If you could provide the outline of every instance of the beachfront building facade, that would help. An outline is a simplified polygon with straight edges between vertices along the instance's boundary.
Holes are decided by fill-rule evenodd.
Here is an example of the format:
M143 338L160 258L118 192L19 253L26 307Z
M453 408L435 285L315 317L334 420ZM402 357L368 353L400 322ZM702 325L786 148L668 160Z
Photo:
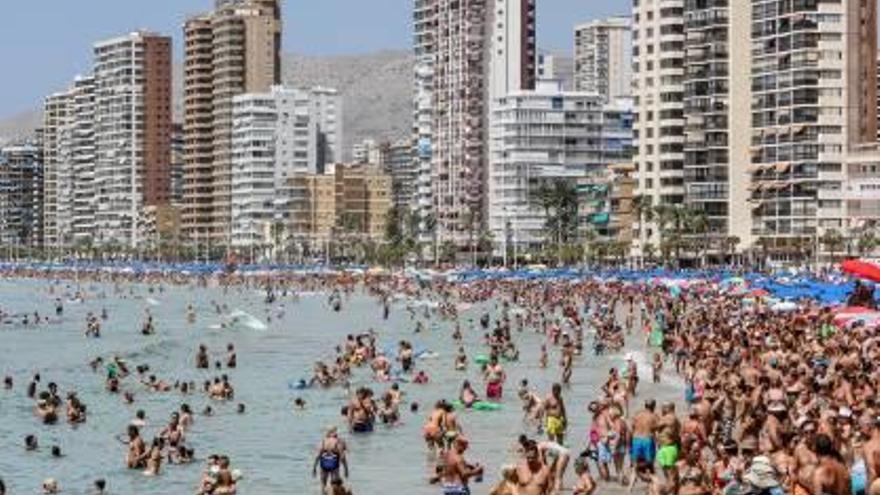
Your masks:
M227 245L231 242L232 200L232 125L233 97L245 93L264 93L281 82L281 0L238 0L217 2L214 11L188 19L184 26L185 61L184 66L184 134L185 146L183 232L191 241Z
M635 170L631 163L613 163L587 176L577 179L578 225L582 236L589 248L598 251L597 247L604 243L618 242L627 247L633 240L633 229L635 222L634 198L636 189ZM607 249L602 253L591 253L609 256L612 250Z
M422 219L420 227L422 241L429 238L427 218L433 218L432 171L433 139L433 115L434 73L436 50L436 26L438 11L437 4L438 0L414 0L413 17L413 120L411 133L413 145L412 156L413 163L412 168L417 171L416 194L416 209Z
M419 171L414 165L412 139L403 139L392 142L381 143L378 164L382 170L391 177L392 184L393 206L404 212L413 212L418 210L418 183Z
M274 86L269 93L243 94L233 98L233 128L232 219L232 247L246 247L266 242L265 233L275 225L286 226L293 194L290 179L300 175L323 173L328 164L327 157L338 156L341 138L337 112L342 108L335 90L324 88L302 90Z
M800 2L779 7L778 2L753 0L752 5L752 148L751 205L753 235L771 257L782 260L802 250L802 244L812 245L828 231L844 229L850 217L846 196L847 182L846 151L858 143L876 140L876 4L857 0Z
M95 199L95 240L97 244L138 247L139 218L142 208L148 205L168 204L170 196L171 69L171 38L148 32L136 32L128 35L100 42L94 46L94 125L95 147L94 183Z
M40 146L29 143L0 147L0 246L10 249L39 246L42 242L42 187L43 177L42 150Z
M96 152L95 129L95 79L91 76L80 76L75 78L69 93L69 117L70 161L72 196L73 200L71 224L73 245L87 246L95 243L95 218L97 210L97 198L95 184Z
M45 248L56 250L72 243L73 205L73 167L71 159L71 137L70 114L71 91L53 93L44 99L42 128L43 136L42 143L43 165L43 244Z
M576 26L574 30L574 90L582 92L597 92L607 101L630 96L632 80L632 27L629 18L617 17L600 20L596 20Z
M350 247L356 243L384 243L386 221L392 205L392 178L378 166L365 164L334 164L323 174L298 174L288 180L291 192L287 238L301 252L316 254L328 251L330 241L342 242Z
M684 0L665 0L661 2L634 2L632 17L634 109L635 113L634 144L635 153L634 162L638 182L637 193L654 207L661 205L683 205L685 200L684 173L684 97L685 59ZM655 222L646 222L637 226L635 253L639 253L645 244L659 245L660 233Z
M737 238L741 247L751 244L751 223L747 204L749 197L749 157L747 150L750 145L751 107L750 49L751 13L748 3L732 5L726 0L708 0L704 2L687 2L684 9L685 25L686 67L683 98L685 123L684 162L685 202L690 210L706 216L706 231L698 234L708 236L709 251L721 252L727 243L724 239Z
M436 0L436 20L433 24L435 51L433 71L432 104L431 179L432 214L436 224L434 236L440 243L451 242L461 247L467 243L469 229L473 223L482 223L484 210L486 157L484 144L487 136L486 121L488 98L488 50L491 32L488 22L492 0Z
M547 212L540 205L536 194L541 186L561 180L569 182L573 186L580 180L595 174L604 174L608 164L630 161L631 156L633 115L629 100L619 100L607 105L598 93L564 92L559 81L539 81L536 90L513 92L494 102L491 119L490 146L490 164L488 177L489 231L498 242L512 244L519 250L541 247L545 242Z

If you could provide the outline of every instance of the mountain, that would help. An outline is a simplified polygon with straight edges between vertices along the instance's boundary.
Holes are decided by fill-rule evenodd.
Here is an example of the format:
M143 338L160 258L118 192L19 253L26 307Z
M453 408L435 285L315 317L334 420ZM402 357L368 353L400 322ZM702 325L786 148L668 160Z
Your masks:
M42 118L42 112L37 110L20 113L6 118L0 119L0 145L8 142L31 137L35 129L40 125Z
M410 51L384 51L365 55L307 56L296 54L285 54L282 59L283 83L292 87L305 88L318 85L338 89L343 99L343 111L344 155L348 158L352 144L367 138L391 140L409 135L412 121L412 67L413 59ZM39 124L42 111L36 110L5 118L0 118L0 142L30 135ZM178 65L174 71L174 113L176 121L182 120L182 66Z

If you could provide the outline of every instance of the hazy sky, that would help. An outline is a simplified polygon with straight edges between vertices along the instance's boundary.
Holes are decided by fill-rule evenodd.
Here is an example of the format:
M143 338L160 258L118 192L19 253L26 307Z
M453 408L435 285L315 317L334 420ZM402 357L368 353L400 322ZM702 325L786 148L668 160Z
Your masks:
M214 0L35 0L15 1L4 0L3 12L0 16L0 56L4 69L0 82L0 118L36 108L46 94L63 89L76 74L87 72L90 65L91 44L95 41L143 28L173 35L176 57L181 51L181 26L187 15L211 9ZM384 49L407 49L410 44L410 11L412 0L284 0L284 51L318 55L369 52ZM615 14L625 14L630 10L631 0L538 0L539 18L539 47L571 51L572 25L582 21Z

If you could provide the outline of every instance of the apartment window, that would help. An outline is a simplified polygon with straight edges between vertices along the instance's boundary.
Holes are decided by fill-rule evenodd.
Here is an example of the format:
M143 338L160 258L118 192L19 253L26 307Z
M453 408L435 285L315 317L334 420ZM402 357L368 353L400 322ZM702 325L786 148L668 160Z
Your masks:
M646 178L645 181L645 188L648 189L652 189L653 187L653 179L649 178Z

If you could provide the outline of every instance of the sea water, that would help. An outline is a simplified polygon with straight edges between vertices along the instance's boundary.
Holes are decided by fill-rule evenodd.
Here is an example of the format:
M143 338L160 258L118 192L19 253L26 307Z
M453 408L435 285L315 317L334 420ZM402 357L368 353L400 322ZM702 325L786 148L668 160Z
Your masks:
M455 399L465 378L483 392L482 374L472 357L486 352L478 317L485 312L497 314L494 302L475 305L461 315L465 349L472 361L465 373L452 369L457 345L451 337L452 323L433 318L418 335L404 298L395 301L388 321L382 319L382 307L376 299L357 293L344 300L342 312L333 311L325 297L283 298L267 306L260 291L232 288L166 287L149 293L147 285L124 285L120 294L109 284L56 284L52 295L47 281L0 281L0 308L11 314L36 311L54 318L54 298L65 300L63 315L58 323L24 326L17 323L0 325L0 374L15 377L14 390L0 392L0 473L11 493L35 493L45 477L56 477L65 493L87 493L94 479L105 477L113 494L183 494L195 491L207 455L226 454L243 474L238 493L264 495L320 492L310 472L318 444L327 426L338 426L348 442L352 489L359 494L378 494L388 490L415 495L440 493L427 483L436 459L426 451L421 432L424 419L438 398ZM393 347L402 339L440 355L435 359L417 361L430 377L429 385L402 385L408 403L401 406L402 424L391 429L378 425L374 434L349 436L340 409L348 400L343 388L292 390L290 384L308 376L316 360L331 361L346 335L374 329L379 335L379 348ZM517 461L513 448L519 433L536 434L534 427L525 426L516 388L523 377L543 396L560 377L557 351L552 348L549 369L538 369L539 348L545 339L529 329L515 336L521 351L521 362L505 364L508 377L501 411L459 413L460 421L471 444L466 458L486 465L486 482L472 485L473 494L486 493L502 465ZM142 433L148 443L184 401L196 411L195 424L186 436L199 461L187 466L165 465L159 478L148 478L124 465L126 447L119 439L138 409L146 411L148 425ZM231 404L212 401L201 392L188 395L150 392L132 376L123 381L123 390L135 391L135 404L123 405L122 397L104 391L104 371L94 373L87 363L99 355L107 360L116 355L125 359L131 369L146 363L157 377L173 384L176 380L195 381L200 391L202 382L226 372L237 393ZM570 420L567 445L578 451L586 446L589 402L598 397L609 368L622 366L622 354L597 356L587 353L576 360L571 387L563 391ZM62 421L49 427L39 423L24 392L34 372L42 373L41 391L51 381L58 383L62 397L74 390L88 407L87 423L73 427ZM197 345L206 344L212 359L224 361L227 342L236 345L238 369L198 370L194 367ZM98 340L84 337L86 315L90 312L99 315L104 308L109 314ZM642 397L674 394L672 385L652 386L642 354ZM389 385L373 382L366 370L356 370L352 386L369 385L380 397ZM235 325L220 325L230 318L216 313L214 301L240 316ZM35 433L41 443L39 452L24 452L23 437ZM139 330L148 310L158 331L146 337ZM86 292L82 304L68 301L78 286ZM187 323L186 308L191 303L197 311L196 323ZM49 454L50 446L59 444L65 456L54 460ZM293 399L301 396L308 404L304 411L293 410ZM217 415L205 418L198 413L209 404ZM234 411L237 403L245 403L248 411L241 416ZM419 402L419 413L409 413L408 402ZM416 312L421 319L426 305L418 303Z

